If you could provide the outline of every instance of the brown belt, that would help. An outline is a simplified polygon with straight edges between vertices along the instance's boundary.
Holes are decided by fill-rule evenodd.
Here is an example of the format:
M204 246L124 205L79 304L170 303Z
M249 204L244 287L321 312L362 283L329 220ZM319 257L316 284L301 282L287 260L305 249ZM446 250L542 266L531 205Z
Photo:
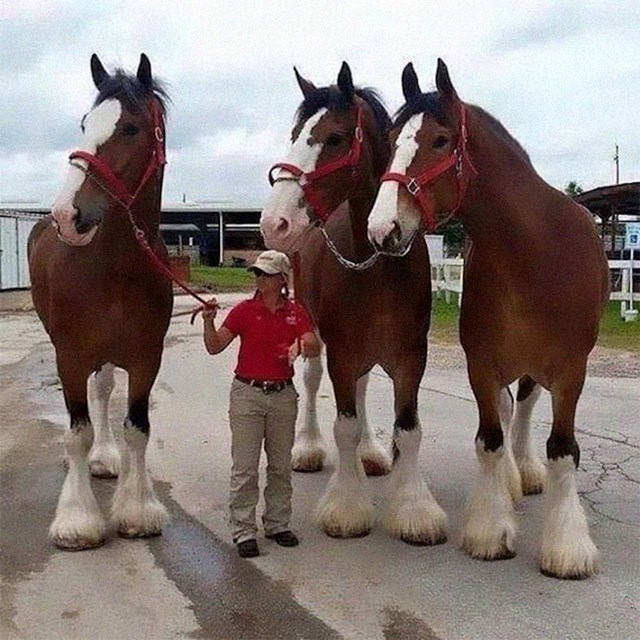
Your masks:
M237 375L235 377L238 381L253 387L259 388L266 394L275 393L281 391L287 387L293 385L293 380L289 379L282 381L271 381L252 379L245 378L241 376Z

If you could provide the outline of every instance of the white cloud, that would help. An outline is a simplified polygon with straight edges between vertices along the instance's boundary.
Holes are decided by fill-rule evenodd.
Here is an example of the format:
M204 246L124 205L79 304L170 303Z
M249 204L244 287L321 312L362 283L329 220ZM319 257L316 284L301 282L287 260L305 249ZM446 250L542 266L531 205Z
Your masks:
M442 3L348 0L312 0L148 2L144 0L124 0L96 3L38 0L3 3L0 27L0 83L3 88L0 199L16 195L48 201L61 174L50 160L75 146L78 121L93 101L94 91L89 71L89 57L95 50L106 65L115 64L135 71L142 50L150 56L154 72L170 82L173 99L168 131L170 161L165 192L177 200L183 191L258 201L266 195L265 170L283 155L300 95L291 70L294 64L319 86L335 82L342 59L350 63L356 84L377 87L393 112L401 103L400 73L406 62L413 60L425 91L433 86L437 56L444 57L460 96L496 115L529 151L539 172L556 187L575 179L588 188L612 181L613 144L620 144L621 180L640 179L640 130L637 125L637 106L640 102L640 6L636 1L522 0L497 0L482 4L461 0Z

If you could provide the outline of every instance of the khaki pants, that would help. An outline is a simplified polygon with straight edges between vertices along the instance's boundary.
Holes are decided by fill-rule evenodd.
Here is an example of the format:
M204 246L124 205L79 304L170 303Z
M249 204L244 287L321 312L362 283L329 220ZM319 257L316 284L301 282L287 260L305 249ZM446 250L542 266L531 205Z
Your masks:
M291 451L293 446L297 411L297 393L293 386L287 386L282 391L266 394L260 389L234 379L231 387L229 413L230 425L232 436L232 468L230 486L230 522L233 539L235 543L256 537L256 507L259 497L258 470L263 440L267 458L266 486L264 491L265 507L262 519L266 535L272 535L289 529L292 490L291 481Z

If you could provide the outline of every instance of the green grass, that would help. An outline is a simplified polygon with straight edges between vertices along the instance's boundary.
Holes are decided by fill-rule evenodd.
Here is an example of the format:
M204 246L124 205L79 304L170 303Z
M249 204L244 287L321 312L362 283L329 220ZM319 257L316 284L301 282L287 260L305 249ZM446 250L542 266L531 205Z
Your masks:
M214 292L252 291L255 284L255 279L253 275L244 268L232 267L217 267L197 266L191 268L191 281L196 284L207 286Z
M598 345L603 347L621 349L640 353L640 321L632 322L624 322L620 317L620 302L610 302L601 321ZM209 286L213 292L253 291L255 282L254 276L244 268L222 267L209 267L199 266L191 269L192 283ZM431 327L429 337L435 342L447 344L454 344L458 342L458 325L459 309L455 301L456 296L452 294L452 303L448 304L443 300L434 299L433 306Z
M600 324L600 330L597 345L602 347L626 350L640 353L640 321L632 322L625 322L620 316L620 302L609 302ZM430 338L435 342L452 344L458 342L458 321L459 309L455 302L448 304L442 300L434 300L430 333Z

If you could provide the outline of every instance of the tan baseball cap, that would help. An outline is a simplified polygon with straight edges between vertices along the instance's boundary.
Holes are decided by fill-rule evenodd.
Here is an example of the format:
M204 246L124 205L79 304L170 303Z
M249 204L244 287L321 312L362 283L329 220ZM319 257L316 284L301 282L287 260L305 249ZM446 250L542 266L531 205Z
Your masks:
M248 269L249 271L253 271L257 269L271 275L280 273L286 276L289 276L291 265L288 257L283 253L273 250L267 250L260 254L252 265Z

